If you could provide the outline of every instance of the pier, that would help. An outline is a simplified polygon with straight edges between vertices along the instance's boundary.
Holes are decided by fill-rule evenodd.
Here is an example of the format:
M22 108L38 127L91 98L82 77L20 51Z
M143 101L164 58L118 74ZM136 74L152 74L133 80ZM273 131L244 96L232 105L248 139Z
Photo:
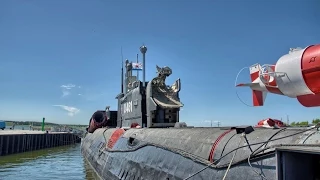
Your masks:
M18 130L3 130L5 131L0 130L0 156L3 156L12 154L25 152L43 149L48 148L73 144L82 142L78 134L66 132L58 132L40 131Z

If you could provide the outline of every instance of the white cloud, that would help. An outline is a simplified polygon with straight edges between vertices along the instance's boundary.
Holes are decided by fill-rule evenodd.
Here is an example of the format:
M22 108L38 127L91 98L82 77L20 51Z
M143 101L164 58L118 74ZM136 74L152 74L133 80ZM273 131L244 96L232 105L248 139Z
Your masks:
M61 88L67 89L71 89L75 87L75 85L73 84L69 84L65 85L61 85Z
M70 91L64 90L62 90L62 94L63 92L62 97L64 97L70 95Z
M52 105L58 107L59 107L66 111L67 111L69 116L73 116L81 111L79 110L81 109L77 109L79 108L63 105Z
M66 84L68 85L63 85L59 86L62 88L62 97L65 97L71 94L71 90L70 92L71 89L76 87L76 85L72 84ZM78 86L79 88L81 87L79 86Z
M84 90L82 86L81 86L69 83L70 84L62 85L60 86L62 93L62 98L64 98L71 95L77 95L77 96L82 98L88 101L94 101L100 99L105 95L107 94L103 93L94 93L89 90L85 88Z

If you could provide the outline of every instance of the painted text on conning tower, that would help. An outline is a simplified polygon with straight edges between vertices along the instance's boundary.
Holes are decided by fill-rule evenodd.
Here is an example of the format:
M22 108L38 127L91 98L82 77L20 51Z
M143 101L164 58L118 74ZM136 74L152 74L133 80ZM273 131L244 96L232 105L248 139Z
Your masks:
M123 113L128 113L132 112L132 101L128 101L130 102L126 102L122 105Z

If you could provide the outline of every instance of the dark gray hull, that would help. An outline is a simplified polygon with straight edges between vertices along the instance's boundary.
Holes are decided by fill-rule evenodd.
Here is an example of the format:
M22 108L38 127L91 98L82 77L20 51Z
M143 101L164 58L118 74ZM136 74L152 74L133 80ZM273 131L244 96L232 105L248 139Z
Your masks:
M82 142L81 149L84 156L96 171L102 179L126 179L130 180L153 179L159 180L164 179L184 179L206 167L210 164L208 157L213 145L221 134L227 131L217 128L187 128L183 129L173 128L168 129L131 129L126 131L116 142L112 149L106 147L108 141L115 129L98 129L92 134L88 134ZM263 156L256 160L251 160L252 166L251 168L246 159L251 153L248 147L243 147L238 150L228 173L226 179L263 179L254 170L262 174L270 180L277 179L277 163L275 155L271 153L274 149L267 150ZM309 131L291 136L290 135L303 131L300 129L281 130L277 129L257 129L247 136L250 144L288 136L289 137L270 142L265 146L270 146L278 144L300 144L305 143L310 144L318 142L320 138L319 134L313 131ZM228 165L232 158L234 151L221 160L215 167L210 167L195 175L189 179L220 180L224 177ZM213 159L220 159L223 150L223 155L237 148L241 137L234 130L222 137L215 148ZM260 145L250 146L253 150L257 149ZM241 141L240 146L248 145L245 141Z

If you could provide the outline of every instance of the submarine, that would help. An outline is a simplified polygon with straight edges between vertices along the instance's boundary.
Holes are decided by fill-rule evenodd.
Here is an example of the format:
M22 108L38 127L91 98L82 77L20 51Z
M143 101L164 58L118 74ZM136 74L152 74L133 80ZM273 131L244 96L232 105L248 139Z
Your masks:
M179 119L180 108L184 106L179 96L181 88L181 80L177 79L171 86L166 84L166 80L172 73L172 69L167 66L162 67L156 66L157 74L151 81L145 81L145 65L147 46L140 46L143 59L142 64L126 60L121 69L121 93L116 96L118 103L117 111L111 111L109 105L103 110L97 110L90 118L86 134L81 143L81 153L102 180L185 180L189 179L200 180L219 180L232 179L259 180L263 179L274 180L320 180L320 141L319 124L309 127L292 127L278 126L276 122L271 119L264 121L262 126L253 127L248 125L225 127L190 127ZM132 73L137 68L143 71L142 81Z

